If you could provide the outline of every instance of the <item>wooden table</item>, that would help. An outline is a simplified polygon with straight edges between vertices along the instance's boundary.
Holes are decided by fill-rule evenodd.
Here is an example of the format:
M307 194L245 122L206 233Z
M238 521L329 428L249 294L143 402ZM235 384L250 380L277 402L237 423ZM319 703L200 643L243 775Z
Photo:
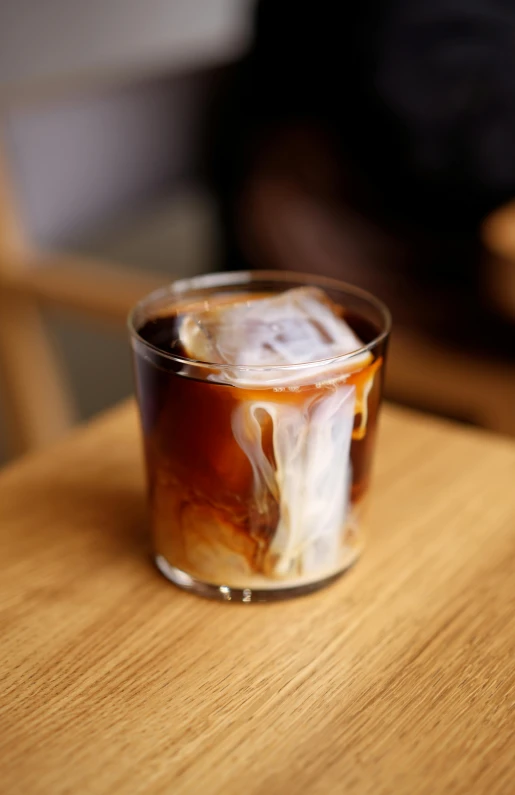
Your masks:
M375 484L374 532L361 563L335 586L309 597L274 605L240 605L209 602L175 589L159 576L149 562L138 432L134 409L130 405L106 415L50 451L22 461L0 475L0 517L2 666L0 784L1 794L118 793L211 793L265 795L307 793L495 794L514 793L515 711L515 445L511 442L397 410L385 410Z

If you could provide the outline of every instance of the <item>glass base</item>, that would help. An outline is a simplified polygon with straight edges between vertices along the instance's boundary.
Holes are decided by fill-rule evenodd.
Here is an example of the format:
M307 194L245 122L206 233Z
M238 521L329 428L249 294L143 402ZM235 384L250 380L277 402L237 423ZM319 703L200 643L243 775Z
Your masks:
M155 558L155 562L160 572L171 582L182 589L204 597L228 602L255 603L273 602L310 594L331 584L337 580L355 564L357 556L344 568L335 574L317 581L294 586L265 589L246 588L242 589L221 585L212 584L198 579L171 565L163 556L158 554Z

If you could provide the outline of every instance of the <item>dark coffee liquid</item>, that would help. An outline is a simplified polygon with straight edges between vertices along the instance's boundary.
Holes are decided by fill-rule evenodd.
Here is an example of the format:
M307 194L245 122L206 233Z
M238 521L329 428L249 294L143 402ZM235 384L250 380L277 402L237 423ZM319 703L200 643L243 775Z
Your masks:
M334 392L335 386L327 383L305 385L279 391L270 387L248 387L216 382L216 376L195 375L172 356L184 356L178 333L181 318L189 306L179 312L158 316L145 322L139 329L139 335L152 349L137 341L135 360L136 379L143 424L156 549L176 567L201 577L208 575L197 568L214 553L207 548L212 542L227 548L234 559L244 560L256 575L267 576L267 554L279 520L279 504L272 490L263 497L257 509L255 493L255 472L247 455L234 436L234 417L240 405L263 404L309 413L313 404ZM355 428L350 453L352 471L351 502L356 507L367 488L381 394L385 345L384 341L375 347L361 370L347 372L342 383L356 386ZM378 337L378 328L360 313L343 310L343 318L365 345ZM263 454L274 468L273 421L266 416L262 419L260 443ZM360 405L365 405L367 432L360 433L363 415ZM349 470L347 460L341 462L342 479Z

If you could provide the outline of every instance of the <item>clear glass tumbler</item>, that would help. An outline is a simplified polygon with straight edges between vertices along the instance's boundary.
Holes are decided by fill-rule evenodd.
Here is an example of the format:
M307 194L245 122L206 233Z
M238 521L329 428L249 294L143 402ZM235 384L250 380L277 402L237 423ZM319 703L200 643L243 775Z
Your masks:
M362 506L367 493L381 396L390 318L387 308L371 294L332 279L280 272L233 272L207 275L174 283L145 297L131 312L129 323L147 468L152 532L156 563L161 572L176 585L205 596L244 602L270 601L311 592L333 581L356 561L361 547ZM321 289L359 340L359 348L348 353L319 360L283 365L228 364L189 358L181 347L179 325L190 312L276 295L301 287ZM237 344L239 330L232 335Z

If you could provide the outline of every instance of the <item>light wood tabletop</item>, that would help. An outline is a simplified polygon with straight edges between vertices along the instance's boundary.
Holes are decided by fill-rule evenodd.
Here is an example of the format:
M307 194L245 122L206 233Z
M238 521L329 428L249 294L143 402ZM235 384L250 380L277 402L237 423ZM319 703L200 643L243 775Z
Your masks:
M76 432L59 445L21 461L0 474L0 615L2 636L0 714L0 791L5 795L208 793L263 795L307 793L507 794L515 792L515 443L388 407L383 416L368 545L356 568L331 587L311 596L272 605L213 603L175 589L152 568L146 535L143 476L135 410L128 404Z

